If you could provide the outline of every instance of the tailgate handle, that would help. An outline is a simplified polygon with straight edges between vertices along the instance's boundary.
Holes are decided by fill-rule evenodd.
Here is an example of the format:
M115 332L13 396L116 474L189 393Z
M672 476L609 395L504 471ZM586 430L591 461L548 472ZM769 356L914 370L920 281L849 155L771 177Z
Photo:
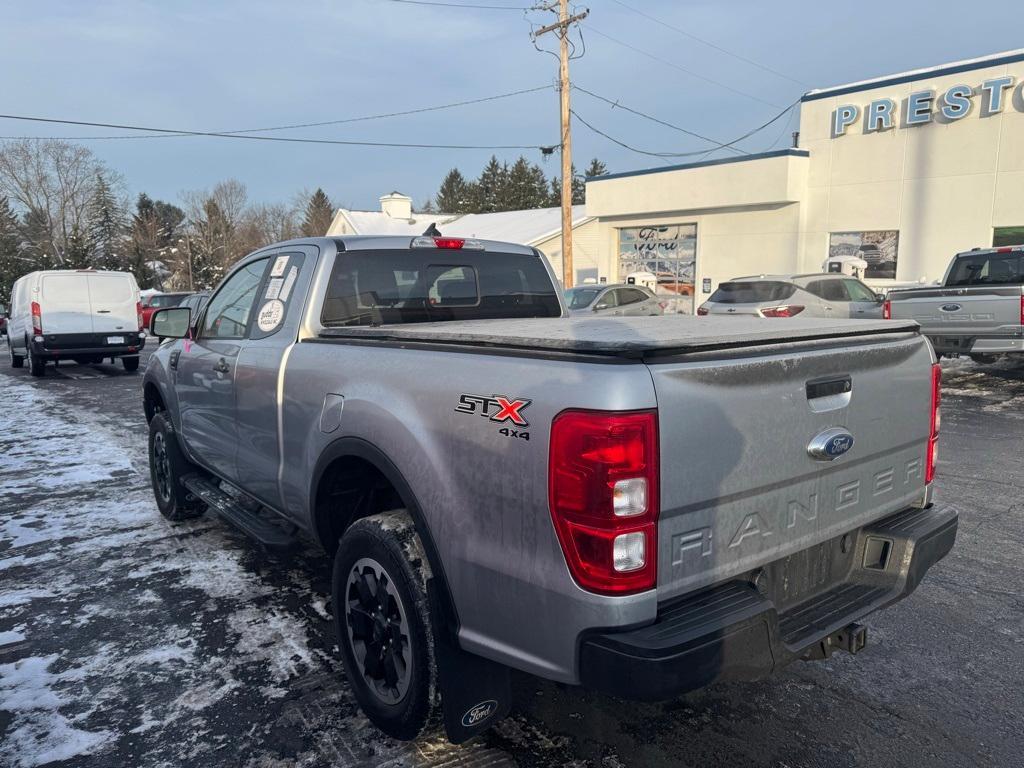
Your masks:
M809 406L813 412L820 413L841 409L848 406L852 397L852 380L850 376L834 378L813 380L806 383L806 393Z

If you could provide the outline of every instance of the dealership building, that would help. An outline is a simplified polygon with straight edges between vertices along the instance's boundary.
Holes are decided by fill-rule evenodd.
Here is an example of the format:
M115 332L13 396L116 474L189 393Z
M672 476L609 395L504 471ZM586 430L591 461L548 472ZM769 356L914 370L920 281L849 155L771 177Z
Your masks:
M576 281L616 282L637 274L654 274L661 292L675 293L679 310L690 311L722 281L741 275L821 271L827 258L852 255L867 262L867 281L877 288L940 279L952 255L971 248L1024 242L1024 49L813 91L801 99L799 133L794 148L608 175L587 180L586 215L592 222L595 259L576 265Z

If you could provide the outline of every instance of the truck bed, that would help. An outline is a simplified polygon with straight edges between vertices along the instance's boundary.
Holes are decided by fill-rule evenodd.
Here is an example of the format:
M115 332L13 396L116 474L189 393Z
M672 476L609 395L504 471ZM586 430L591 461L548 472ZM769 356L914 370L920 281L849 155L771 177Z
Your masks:
M323 339L362 340L466 346L485 346L513 349L626 357L642 357L838 338L868 337L896 333L918 333L918 324L913 321L828 320L816 319L711 318L680 315L674 316L456 321L445 322L327 328L319 334Z

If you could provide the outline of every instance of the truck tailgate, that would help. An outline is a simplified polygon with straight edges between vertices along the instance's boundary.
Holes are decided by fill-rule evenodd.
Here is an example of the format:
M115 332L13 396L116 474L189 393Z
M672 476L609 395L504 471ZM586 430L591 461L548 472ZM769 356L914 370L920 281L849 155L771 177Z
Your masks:
M658 554L658 602L745 573L792 554L808 549L924 499L924 463L930 423L931 351L923 336L812 347L748 350L742 355L649 364L658 403L661 456L661 489ZM811 458L808 444L825 430L841 426L853 436L853 447L832 462ZM801 590L814 590L816 574L825 580L830 567L806 558L813 573L799 576Z
M1021 287L1017 286L956 288L913 291L905 294L894 293L890 295L893 319L916 320L929 335L967 336L990 335L1013 335L1019 332L1021 325Z

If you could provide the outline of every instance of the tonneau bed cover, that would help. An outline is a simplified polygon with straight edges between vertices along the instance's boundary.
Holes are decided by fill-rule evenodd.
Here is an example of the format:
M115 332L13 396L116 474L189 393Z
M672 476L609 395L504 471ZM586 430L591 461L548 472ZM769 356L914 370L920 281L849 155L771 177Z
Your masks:
M486 346L539 351L635 357L714 350L836 338L848 338L897 333L918 333L919 325L913 321L870 320L774 319L730 317L718 319L685 315L609 318L549 318L510 320L481 320L324 328L320 335L322 339L359 340L471 346Z

